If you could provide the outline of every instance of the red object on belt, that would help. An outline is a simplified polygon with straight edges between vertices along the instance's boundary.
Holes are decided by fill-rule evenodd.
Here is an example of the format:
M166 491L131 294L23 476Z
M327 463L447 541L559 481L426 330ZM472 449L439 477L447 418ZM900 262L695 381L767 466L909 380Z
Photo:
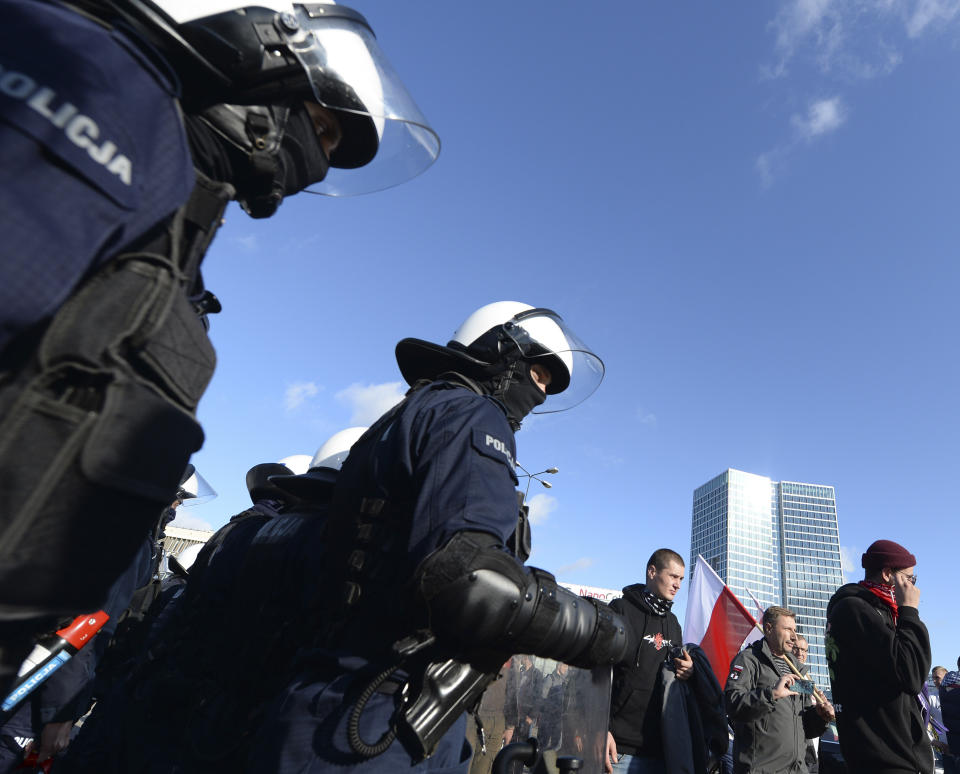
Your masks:
M48 758L41 763L38 759L38 753L34 748L24 759L17 768L17 770L29 769L35 771L39 770L45 774L49 774L53 761L53 757Z

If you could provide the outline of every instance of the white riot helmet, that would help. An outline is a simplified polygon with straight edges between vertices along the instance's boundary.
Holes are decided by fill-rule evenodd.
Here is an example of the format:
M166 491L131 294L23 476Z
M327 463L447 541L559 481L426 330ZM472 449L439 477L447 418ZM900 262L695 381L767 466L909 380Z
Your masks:
M302 498L323 496L328 493L353 445L366 431L367 427L351 427L338 432L325 441L319 448L310 462L308 470L300 475L275 475L270 477L270 482L284 490Z
M317 451L309 465L309 469L326 468L340 470L344 461L347 457L352 446L366 431L368 427L351 427L340 431L329 438Z
M423 378L432 379L447 371L460 372L471 378L494 373L508 363L519 360L529 363L540 363L549 370L552 379L546 389L547 402L532 409L532 413L548 413L566 410L580 403L596 390L603 378L604 367L600 358L576 336L557 313L545 308L536 308L520 302L504 301L489 304L472 313L455 332L446 347L417 339L405 339L398 343L396 353L398 364L405 379L411 385Z
M261 149L282 137L284 116L277 108L309 100L335 113L343 133L338 146L330 153L330 173L306 190L335 196L370 192L397 185L423 172L438 157L440 142L379 47L368 21L358 12L326 0L307 4L280 0L250 0L247 6L232 0L88 0L106 3L167 56L181 78L185 106L195 111L219 105L215 123L223 135L239 146L255 139ZM268 110L240 106L273 106Z
M309 469L312 458L310 454L296 454L285 457L277 462L288 468L293 474L298 475L304 473Z

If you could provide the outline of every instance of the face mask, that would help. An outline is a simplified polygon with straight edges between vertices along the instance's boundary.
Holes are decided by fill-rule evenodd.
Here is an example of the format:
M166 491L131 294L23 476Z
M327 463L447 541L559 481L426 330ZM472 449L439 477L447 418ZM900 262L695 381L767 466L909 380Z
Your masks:
M264 218L273 215L285 196L292 195L325 178L330 166L307 110L302 105L289 111L285 108L246 107L223 105L209 109L198 119L188 120L187 124L192 154L199 169L213 179L230 183L236 188L236 198L251 217ZM263 139L268 150L255 151L252 138L254 134Z
M324 153L314 125L305 107L300 106L291 111L283 136L279 153L282 183L284 195L289 196L301 191L325 178L329 169L329 161Z
M501 401L507 409L507 418L514 432L520 429L522 420L535 408L544 403L546 396L542 390L533 382L530 372L530 364L522 360L514 362L502 375L492 396Z
M177 514L175 508L169 506L162 511L160 522L161 522L161 527L163 527L171 521L175 519Z

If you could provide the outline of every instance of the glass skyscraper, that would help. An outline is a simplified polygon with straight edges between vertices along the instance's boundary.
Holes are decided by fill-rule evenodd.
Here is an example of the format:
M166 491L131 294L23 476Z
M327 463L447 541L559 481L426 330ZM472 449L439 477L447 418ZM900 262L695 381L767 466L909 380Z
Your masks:
M751 613L759 614L750 594L765 608L773 604L787 607L796 613L797 629L809 642L808 662L813 678L829 694L829 684L824 647L824 632L827 602L842 582L835 493L833 486L773 481L769 478L732 469L728 470L694 490L690 567L694 566L698 553L705 558Z

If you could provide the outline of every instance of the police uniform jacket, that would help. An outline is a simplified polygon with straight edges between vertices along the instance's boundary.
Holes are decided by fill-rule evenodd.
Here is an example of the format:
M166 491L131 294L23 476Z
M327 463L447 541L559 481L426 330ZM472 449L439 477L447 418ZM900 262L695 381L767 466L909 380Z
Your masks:
M465 715L450 727L431 758L412 767L409 755L398 741L378 756L360 761L347 744L347 715L355 700L363 676L396 661L391 645L427 623L417 601L414 579L419 564L461 530L485 532L505 545L517 526L515 440L501 403L453 381L438 380L410 392L403 402L383 416L355 443L339 474L328 523L328 555L332 573L331 598L345 601L345 607L333 607L327 618L327 645L314 652L311 663L293 679L275 705L264 714L268 720L253 742L247 771L313 774L334 768L341 772L464 771L469 758ZM395 696L375 691L364 709L362 734L371 741L387 730L396 711Z
M915 607L900 607L896 624L890 607L866 588L857 584L846 584L837 591L828 603L826 647L842 755L852 771L879 774L890 772L933 772L930 741L925 730L918 696L931 667L930 637Z
M806 738L818 737L826 729L826 723L817 712L816 707L804 707L804 696L797 694L774 700L772 693L781 676L776 667L767 640L763 638L747 647L734 658L724 691L727 714L734 731L734 769L737 774L783 774L787 772L805 773L807 769L805 764Z
M54 313L85 274L176 210L188 197L196 179L177 103L174 76L159 69L124 32L105 27L57 4L27 0L0 0L0 48L3 52L3 82L0 86L0 167L5 173L0 195L0 352L15 333L39 323Z
M331 563L340 565L339 577L334 576L335 594L358 597L345 611L345 627L338 648L375 660L391 656L391 647L394 641L428 625L412 582L421 563L459 531L490 533L500 545L506 545L517 525L515 440L501 403L454 382L440 380L410 392L405 400L375 423L353 446L338 479L331 508L330 533Z

